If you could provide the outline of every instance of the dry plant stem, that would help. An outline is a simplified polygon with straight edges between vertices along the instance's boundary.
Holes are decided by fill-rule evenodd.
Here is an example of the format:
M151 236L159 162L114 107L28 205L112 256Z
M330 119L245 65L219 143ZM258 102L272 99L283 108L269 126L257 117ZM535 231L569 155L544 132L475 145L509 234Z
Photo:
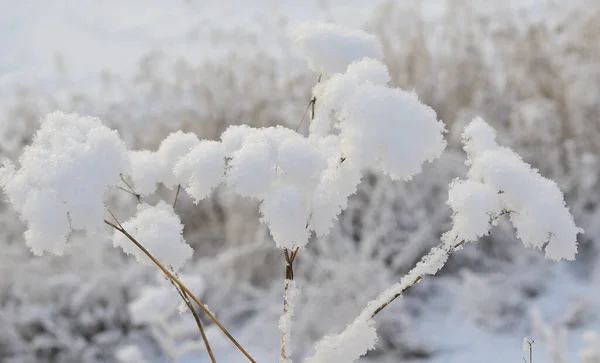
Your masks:
M131 194L137 198L138 203L141 203L141 196L140 194L135 192L134 188L128 183L122 173L120 174L119 174L121 181L130 189L128 190L118 186L116 187Z
M206 348L209 355L212 363L217 363L208 340L205 333L203 325L198 315L190 301L186 293L179 288L173 280L169 280L173 285L180 296L186 304L188 308L192 314L196 322L200 332L201 336Z
M140 195L135 193L120 186L116 186L116 188L125 192L132 195L137 198L139 202L141 197Z
M181 188L181 186L182 185L178 184L174 200L173 205L173 207L174 209L177 203Z
M222 331L229 339L251 362L256 363L256 362L250 355L233 337L228 331L207 308L204 304L202 304L196 296L172 273L166 268L144 247L120 225L120 223L115 219L117 225L107 220L103 222L124 235L142 251L147 257L151 259L153 263L157 265L161 270L164 273L179 286L182 291L186 293L200 308Z
M417 276L413 282L409 285L404 288L401 292L396 294L390 299L386 302L381 305L375 310L371 316L371 318L373 318L386 307L397 298L410 288L418 283L422 280L423 276ZM465 241L461 241L453 246L448 252L448 254L460 247L464 245Z
M313 96L313 99L310 100L304 112L302 117L295 130L297 132L298 130L302 124L307 113L310 108L310 107L313 103L315 99Z
M205 345L212 362L217 363L208 340L205 333L203 325L198 315L190 301L187 294L179 287L177 285L173 279L168 279L173 285L180 296L187 305L195 320L199 329L202 339ZM126 182L124 178L121 173L121 179L131 190L131 191L121 187L117 185L117 188L133 195L138 199L138 202L141 202L141 196L135 192L131 186ZM181 185L178 185L176 193L173 204L173 209L176 206L181 187ZM109 208L108 211L113 219L116 221L120 228L124 230L122 226L116 217Z
M314 120L315 114L315 104L317 99L314 95L313 97L309 102L300 120L300 121L295 130L297 132L300 127L302 124L309 109L312 105L311 116L311 120ZM322 74L319 74L317 81L317 85L321 80Z

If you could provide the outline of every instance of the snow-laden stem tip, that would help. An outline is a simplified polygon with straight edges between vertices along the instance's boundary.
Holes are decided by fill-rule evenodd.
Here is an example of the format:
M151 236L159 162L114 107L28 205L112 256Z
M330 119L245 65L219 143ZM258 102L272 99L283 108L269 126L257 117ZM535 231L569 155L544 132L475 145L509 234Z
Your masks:
M138 248L168 277L179 286L179 288L193 300L200 308L219 328L228 338L246 357L250 362L257 363L252 357L229 332L209 310L176 276L159 262L147 249L122 227L119 221L115 219L116 224L113 223L105 219L104 223L111 227L122 234L134 244Z
M325 336L316 346L314 355L306 359L305 363L346 362L353 362L374 348L377 337L373 318L392 302L410 288L422 280L425 275L432 275L438 272L446 263L450 254L455 250L463 246L466 241L451 244L445 243L441 246L432 248L428 254L422 258L420 262L402 278L400 282L379 294L377 298L368 303L361 313L339 334Z
M423 278L425 274L421 274L416 276L412 281L404 286L396 293L390 298L379 305L371 314L371 318L373 318L386 307L397 298L399 297L410 288L420 282ZM455 250L463 246L466 241L461 241L453 246L453 247L447 250L447 256Z

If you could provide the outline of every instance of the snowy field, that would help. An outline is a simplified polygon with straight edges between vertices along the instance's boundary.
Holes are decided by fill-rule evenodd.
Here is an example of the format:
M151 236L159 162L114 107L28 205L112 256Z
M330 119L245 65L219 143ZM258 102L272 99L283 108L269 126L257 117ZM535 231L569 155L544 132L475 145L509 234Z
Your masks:
M600 173L600 30L593 18L600 15L600 6L590 1L531 0L496 3L479 0L402 2L377 0L243 1L238 0L24 1L0 1L0 156L17 160L26 144L38 142L29 156L0 174L4 192L0 215L0 362L116 362L118 349L135 347L139 352L123 351L120 363L210 362L194 321L172 287L152 266L139 264L112 244L146 262L125 236L114 236L101 222L107 204L158 255L191 287L258 362L299 362L315 353L314 344L325 335L341 333L379 293L400 280L433 246L452 247L450 240L480 240L454 252L438 276L427 276L374 320L380 339L365 357L332 353L321 347L309 363L329 362L334 357L363 362L499 363L524 361L523 337L532 337L534 362L600 363L600 329ZM344 57L359 51L388 65L392 85L415 90L422 102L433 107L449 132L443 133L430 112L404 93L388 87L379 62L362 64L338 79L325 77L314 91L323 106L309 126L310 110L299 131L313 140L280 131L251 132L233 128L223 142L203 142L180 134L155 153L134 150L147 147L154 152L169 133L181 129L214 140L230 125L297 127L318 75L306 67L321 62L324 75L343 73L353 59L331 63L329 46L307 29L301 41L290 41L298 24L323 21L376 34L382 41L382 52L362 37ZM545 177L556 181L576 222L586 232L577 236L579 251L575 261L546 261L572 258L574 244L557 245L552 236L571 237L574 229L553 184L544 184L509 157L493 159L487 131L481 128L461 143L462 132L474 116L482 116L498 133L498 143L512 148ZM303 245L294 268L300 292L292 322L290 361L281 361L278 322L283 306L283 246L290 251ZM248 362L209 319L202 318L218 362ZM41 115L57 109L99 116L108 127L119 130L123 143L96 123L55 115L32 141ZM264 139L277 146L276 177L260 156ZM313 193L322 204L307 213L292 202ZM331 340L346 350L369 345L369 338L352 340L344 337ZM328 194L320 184L333 169L347 180L326 184L336 193ZM79 143L91 129L99 136L95 147ZM94 165L86 175L71 174L70 165ZM369 335L368 321L358 321L355 336ZM184 241L178 248L163 249L162 240ZM329 122L338 122L339 135L329 139ZM412 277L437 273L436 262L427 268ZM44 187L63 180L63 186L47 195ZM146 202L159 207L136 207L135 193ZM177 209L171 207L179 183L182 187ZM347 157L356 166L339 171ZM466 181L455 186L447 187L455 177ZM405 112L420 122L402 121ZM54 243L72 232L69 242ZM510 190L512 179L523 183ZM97 231L87 236L79 230Z

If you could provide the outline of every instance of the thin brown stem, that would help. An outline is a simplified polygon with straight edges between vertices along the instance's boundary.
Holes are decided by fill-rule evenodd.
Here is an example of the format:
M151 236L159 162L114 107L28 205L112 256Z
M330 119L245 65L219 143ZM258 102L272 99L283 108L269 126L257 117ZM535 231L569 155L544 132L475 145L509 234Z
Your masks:
M314 120L315 116L315 104L317 99L314 95L309 102L302 116L300 121L297 126L295 130L297 132L302 124L305 118L308 111L311 107L312 105L311 116L311 120ZM322 74L319 74L317 81L317 84L321 82Z
M173 205L173 207L174 209L177 203L181 188L181 184L178 184L174 200Z
M206 335L204 329L203 325L198 315L190 301L186 293L179 288L174 281L170 279L169 281L171 282L180 296L186 304L188 308L192 314L195 320L208 353L210 357L212 363L217 363Z
M299 249L297 246L292 252L290 259L290 263L293 263L296 257L299 250Z
M313 103L315 99L314 96L309 102L300 120L300 121L297 126L295 130L297 132L302 124L310 107Z
M116 186L116 188L125 192L132 195L133 196L139 201L141 200L141 196L140 195L133 192L120 186Z
M289 280L294 280L293 263L296 257L298 250L297 246L292 252L290 256L289 249L285 248L284 249L284 255L286 266L286 279Z
M120 173L119 176L120 176L120 180L130 189L128 190L118 186L116 187L131 194L137 199L138 203L141 203L141 196L140 194L135 192L135 190L126 180L122 173Z
M423 276L417 276L413 282L408 285L398 293L396 294L387 301L381 305L371 314L371 318L373 318L392 302L400 296L402 295L409 289L418 283L423 279ZM465 244L464 240L455 245L446 252L449 254L455 250L459 248Z
M133 243L164 273L180 287L182 291L186 293L200 308L221 330L229 339L250 361L254 363L256 362L251 356L235 339L228 331L209 310L204 304L202 304L196 296L172 273L159 262L154 256L123 228L116 225L109 221L104 220L104 223L110 226L124 235Z
M110 209L107 208L108 213L109 213L118 226L119 228L119 230L125 230L119 221ZM107 222L105 219L105 223Z

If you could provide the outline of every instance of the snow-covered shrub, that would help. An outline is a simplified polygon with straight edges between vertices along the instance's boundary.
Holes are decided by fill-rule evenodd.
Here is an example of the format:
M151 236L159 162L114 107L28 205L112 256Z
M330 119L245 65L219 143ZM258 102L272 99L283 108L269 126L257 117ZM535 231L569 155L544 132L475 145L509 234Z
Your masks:
M235 125L224 132L220 142L201 142L194 134L173 133L162 142L157 152L139 151L127 153L118 135L101 124L98 119L82 118L75 114L54 113L46 118L33 141L20 158L18 168L8 161L2 170L2 188L28 226L26 236L51 236L48 240L27 237L28 244L35 253L47 251L61 255L72 230L95 232L102 218L98 211L104 208L107 187L130 174L134 186L126 184L132 194L143 197L153 194L158 182L171 189L182 186L197 201L223 182L241 195L260 200L260 212L277 246L284 250L287 264L284 294L284 310L279 326L282 331L281 362L291 362L291 330L298 290L293 280L292 263L299 249L304 250L313 231L319 237L326 236L358 185L366 168L388 175L394 180L408 180L421 171L423 164L439 157L446 145L443 135L445 128L432 109L420 103L416 95L390 86L387 68L364 49L379 49L375 38L328 25L298 28L296 36L313 68L330 73L313 91L319 110L312 121L326 126L306 137L285 127L253 128ZM314 353L306 362L352 362L374 348L377 336L374 318L380 311L426 275L434 275L443 267L452 251L488 233L503 214L508 214L525 246L546 247L546 257L554 259L573 259L577 250L576 237L581 230L576 227L556 184L542 177L511 150L497 145L495 131L481 119L476 119L464 129L464 147L468 154L469 180L454 182L450 189L448 202L454 211L452 229L442 237L442 245L433 248L406 276L369 302L357 318L340 333L327 335L316 345ZM156 206L141 204L135 218L122 224L109 209L113 222L104 221L114 229L113 243L141 261L147 256L167 275L186 303L190 303L186 294L216 323L214 316L171 271L176 272L193 253L181 236L183 227L172 207L160 201ZM148 303L143 294L133 306L134 317ZM52 174L44 173L42 156L51 154ZM336 52L322 45L324 41L343 46ZM46 246L47 241L54 243L55 239L62 243L59 247ZM157 293L146 290L153 301ZM345 47L354 47L353 52L343 52ZM80 191L79 183L85 184L86 189ZM250 358L232 337L232 341Z
M281 78L271 83L273 64L269 57L249 62L245 53L243 61L226 59L205 67L178 62L172 73L163 72L166 61L154 56L148 58L134 85L120 78L109 86L119 94L126 94L126 100L111 100L111 94L78 96L78 101L66 106L51 100L49 106L38 106L45 101L28 96L18 108L20 115L28 115L46 107L76 109L83 114L98 114L111 127L117 129L130 147L155 149L168 132L180 130L196 132L202 138L218 139L218 135L231 123L246 123L258 126L279 124L295 126L305 104L309 82L316 77ZM513 92L521 87L534 89L545 80L544 72L535 73L537 78L513 76L520 81L508 84L504 93L490 91L487 71L490 65L482 66L479 41L467 33L487 22L469 21L453 26L452 20L469 18L469 12L462 17L451 16L438 23L449 30L440 33L452 38L438 44L452 44L452 51L443 56L438 52L431 52L425 60L412 59L412 63L402 64L403 57L418 57L420 49L432 51L443 47L423 47L419 40L427 40L430 35L406 30L395 34L392 42L383 42L393 84L415 90L451 126L457 110L470 106L498 130L502 143L510 145L541 171L541 175L554 177L566 194L576 219L588 232L579 246L584 249L586 239L594 240L597 211L588 212L597 204L598 194L592 181L596 174L597 162L592 162L583 170L583 158L574 157L568 173L555 162L555 145L563 143L546 138L547 132L531 133L520 132L516 122L507 130L504 115L510 114L525 120L523 114L507 112L526 92ZM232 322L249 310L238 306L249 301L263 303L273 278L280 275L280 252L270 243L268 234L258 223L257 202L238 198L226 188L220 188L210 198L202 200L196 208L183 193L176 209L186 227L185 238L196 250L195 257L185 266L202 272L202 276L216 276L207 280L209 305L222 317L232 310ZM394 183L375 174L365 178L334 226L333 237L327 239L333 253L323 257L323 261L344 261L334 251L352 241L357 245L370 245L360 249L357 259L379 263L378 255L394 262L386 266L395 279L400 277L437 239L446 226L449 209L440 207L439 195L443 195L450 179L463 175L459 170L427 178L419 176L410 183ZM465 265L475 270L511 271L505 278L544 279L520 255L535 256L535 251L525 252L515 245L507 246L513 238L510 224L501 222L493 235L470 247L449 261L447 272L452 274ZM582 71L560 69L549 78L564 79L568 72L577 78L577 84L567 83L569 106L560 111L561 119L593 120L595 90L600 83L595 82L593 68L581 66ZM565 47L558 45L540 58L536 47L531 46L533 40L507 32L510 39L518 39L519 58L528 61L560 60ZM29 143L38 115L21 118L9 117L0 126L14 133L15 146ZM595 139L588 121L573 138L576 151ZM507 51L495 58L506 68L496 76L499 80L513 75L515 61L508 63ZM410 22L394 20L395 12L387 11L393 22L377 23L387 31L422 18L420 14L411 14ZM457 155L450 150L432 169L455 168ZM593 53L593 40L579 43L577 52ZM8 229L15 238L6 238L8 244L18 243L20 233L12 222ZM546 93L544 101L556 102L563 99L560 92ZM272 293L273 311L280 313L280 297ZM319 319L302 316L307 326L319 326ZM594 22L572 21L566 25L594 27ZM543 144L554 146L549 149L530 140L538 135ZM25 264L30 263L27 253L16 257ZM159 195L169 199L173 196L160 187ZM570 44L578 38L568 26ZM390 55L390 50L400 44L403 51ZM584 253L580 258L594 260L593 253ZM400 83L402 77L412 77L412 83ZM313 330L312 339L327 332ZM538 43L552 43L538 34ZM10 155L14 158L21 152L16 146ZM519 24L531 28L530 22L519 20ZM323 245L315 240L307 249ZM300 274L305 260L301 260L296 275ZM352 238L342 241L337 238L338 234ZM586 188L578 181L591 180ZM276 281L273 291L281 288L281 283ZM586 32L588 39L598 32ZM433 28L426 26L417 29L428 31ZM209 259L218 254L218 263ZM489 35L485 29L474 32ZM331 289L331 285L323 285L323 290ZM364 301L355 301L357 309ZM544 106L537 110L556 109ZM535 259L535 266L544 267ZM219 264L219 269L207 268ZM368 255L379 248L374 256Z

